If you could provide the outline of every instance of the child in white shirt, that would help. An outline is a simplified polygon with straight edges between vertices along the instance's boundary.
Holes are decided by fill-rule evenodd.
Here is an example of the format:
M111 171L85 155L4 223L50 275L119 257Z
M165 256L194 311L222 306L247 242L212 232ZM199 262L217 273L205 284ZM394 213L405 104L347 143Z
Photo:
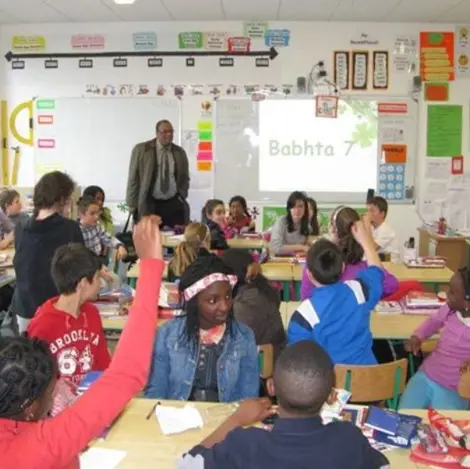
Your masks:
M388 212L388 203L383 197L375 196L368 200L367 205L368 211L373 228L373 232L372 232L378 253L389 254L393 257L398 258L399 254L398 245L395 231L392 228L385 220Z

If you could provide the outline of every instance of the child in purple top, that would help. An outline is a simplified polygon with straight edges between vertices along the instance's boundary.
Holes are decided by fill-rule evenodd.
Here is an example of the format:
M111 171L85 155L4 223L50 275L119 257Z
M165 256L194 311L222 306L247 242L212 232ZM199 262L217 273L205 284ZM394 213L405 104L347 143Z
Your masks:
M345 268L340 280L342 282L356 278L358 273L368 267L367 262L363 261L364 255L364 251L360 245L354 238L351 232L351 228L355 222L360 219L359 215L356 210L349 207L338 206L332 214L330 221L330 239L339 246L343 254L343 259L345 264ZM383 297L387 297L396 291L399 283L396 277L384 269L383 292ZM306 267L303 272L301 287L301 299L302 301L311 297L314 287L308 278Z
M470 355L470 272L467 267L456 272L451 279L447 296L447 305L442 306L438 312L424 321L415 331L406 345L407 350L416 354L420 351L422 342L437 333L442 329L438 343L435 349L408 383L400 402L400 408L409 409L425 409L431 407L437 409L452 410L466 410L469 406L469 401L461 397L457 391L462 368L466 366Z

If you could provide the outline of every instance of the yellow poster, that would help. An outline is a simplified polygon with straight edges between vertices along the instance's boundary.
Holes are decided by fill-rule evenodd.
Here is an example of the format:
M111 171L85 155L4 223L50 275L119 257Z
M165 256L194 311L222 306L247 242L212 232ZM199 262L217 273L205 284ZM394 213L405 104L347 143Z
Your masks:
M44 36L12 36L12 51L15 52L21 51L23 52L30 51L28 52L35 51L33 52L45 51L46 47L46 40Z
M41 164L40 163L36 164L35 169L35 174L37 178L39 178L46 174L50 172L57 171L64 171L64 164L59 162L50 162Z

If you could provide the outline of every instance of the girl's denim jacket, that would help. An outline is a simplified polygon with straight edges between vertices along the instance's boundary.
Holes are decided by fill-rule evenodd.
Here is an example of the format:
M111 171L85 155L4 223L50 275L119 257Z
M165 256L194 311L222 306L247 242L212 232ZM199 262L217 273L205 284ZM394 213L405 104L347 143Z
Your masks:
M145 397L150 398L181 400L188 400L192 390L198 358L199 349L188 342L185 329L186 319L182 317L173 319L158 329L155 342L149 379L145 392ZM217 375L219 398L219 402L231 402L259 396L259 365L257 348L254 335L250 328L233 320L224 342L223 351L217 362L218 377Z

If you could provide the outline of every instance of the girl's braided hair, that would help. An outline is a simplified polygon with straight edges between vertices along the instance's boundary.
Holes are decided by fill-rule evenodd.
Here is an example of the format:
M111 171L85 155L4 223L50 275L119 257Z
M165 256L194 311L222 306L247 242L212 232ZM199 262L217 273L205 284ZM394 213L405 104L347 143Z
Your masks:
M0 418L20 419L22 411L36 400L42 397L53 377L56 372L56 365L47 343L37 339L30 339L26 337L0 337Z

